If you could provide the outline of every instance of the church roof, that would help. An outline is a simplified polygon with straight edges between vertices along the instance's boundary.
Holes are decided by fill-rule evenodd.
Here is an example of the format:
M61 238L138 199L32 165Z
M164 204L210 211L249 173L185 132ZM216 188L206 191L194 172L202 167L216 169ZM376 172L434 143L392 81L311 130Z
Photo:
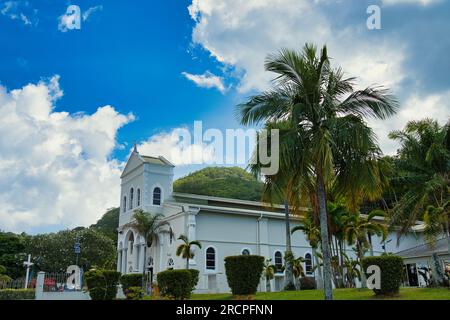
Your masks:
M161 165L170 166L174 167L174 166L170 161L165 158L161 156L157 157L148 156L140 155L140 156L145 163Z
M396 254L404 258L425 257L431 256L431 255L436 252L439 256L440 255L448 253L448 248L447 239L443 238L439 240L438 240L434 246L430 246L430 244L425 244L414 247L401 251L397 252Z

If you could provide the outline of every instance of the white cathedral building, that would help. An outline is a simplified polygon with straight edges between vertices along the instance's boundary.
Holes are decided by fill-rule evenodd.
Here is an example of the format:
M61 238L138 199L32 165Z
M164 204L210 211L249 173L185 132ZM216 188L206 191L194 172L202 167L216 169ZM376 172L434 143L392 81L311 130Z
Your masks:
M121 202L119 224L117 270L124 274L133 273L142 273L145 267L154 282L158 272L172 268L181 269L186 267L186 261L176 255L177 246L181 243L177 238L182 234L187 235L190 241L195 240L200 241L202 248L193 248L195 255L189 262L189 267L199 270L200 274L196 289L196 293L219 292L229 292L224 265L224 258L231 255L250 254L260 255L272 260L277 269L275 277L271 284L272 291L282 291L284 276L281 270L286 241L285 236L284 206L269 208L260 202L249 201L173 192L173 173L174 165L163 157L155 157L140 155L135 147L121 176ZM160 232L150 248L146 250L146 261L144 261L144 251L145 241L130 225L134 211L139 208L152 213L162 213L171 226ZM375 256L385 252L399 252L424 243L420 230L403 237L398 247L394 234L390 234L388 240L383 243L376 236L373 240ZM307 276L314 277L312 250L302 232L297 232L292 235L292 249L295 256L305 258L305 270ZM302 222L299 218L291 216L291 227ZM265 291L265 284L262 278L259 290ZM348 255L354 255L350 247Z

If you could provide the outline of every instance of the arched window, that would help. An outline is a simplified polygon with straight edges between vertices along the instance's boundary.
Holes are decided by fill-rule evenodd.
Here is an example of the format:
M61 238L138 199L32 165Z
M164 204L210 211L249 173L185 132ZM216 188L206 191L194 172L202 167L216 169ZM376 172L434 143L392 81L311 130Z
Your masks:
M169 258L168 261L168 269L173 269L174 267L174 262L172 258Z
M282 272L283 264L282 253L280 251L276 251L274 255L274 263L276 270L278 273Z
M153 205L161 205L161 188L157 187L155 187L153 191Z
M313 270L313 268L312 257L310 253L306 253L305 256L305 270L307 274L311 274Z
M215 270L216 268L216 256L215 249L211 247L208 247L206 251L206 269L209 270Z
M133 202L134 194L134 190L132 187L130 190L130 197L129 195L130 200L129 209L133 209Z
M243 249L242 251L242 255L250 255L250 250L248 249Z
M141 198L141 193L139 187L137 190L137 206L140 206Z
M127 200L126 196L124 196L123 201L123 212L126 212Z

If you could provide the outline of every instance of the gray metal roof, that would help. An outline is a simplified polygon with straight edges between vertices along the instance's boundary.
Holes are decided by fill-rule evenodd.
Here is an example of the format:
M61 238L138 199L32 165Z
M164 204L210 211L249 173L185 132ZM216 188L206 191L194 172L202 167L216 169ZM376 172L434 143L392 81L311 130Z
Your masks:
M447 240L448 239L445 238L438 240L434 246L432 246L429 244L425 244L421 245L401 251L397 252L396 255L398 255L404 258L421 257L426 257L430 256L435 252L439 254L440 255L444 254L444 255L448 253L448 247Z
M163 157L162 156L156 157L140 155L140 156L145 163L161 165L170 166L174 167L174 165L169 161Z

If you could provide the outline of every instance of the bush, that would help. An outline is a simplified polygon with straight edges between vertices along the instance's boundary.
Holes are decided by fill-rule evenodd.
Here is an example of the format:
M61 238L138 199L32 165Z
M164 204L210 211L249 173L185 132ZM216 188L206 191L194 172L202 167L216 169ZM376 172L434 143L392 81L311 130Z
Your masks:
M175 299L181 299L181 300L189 298L191 294L193 285L193 273L188 270L183 269L181 270L168 270L161 272L157 273L157 279L158 285L160 289L161 295L167 297Z
M115 298L117 293L117 286L120 275L120 273L115 271L109 270L91 270L86 272L84 276L87 284L90 296L92 300L111 300Z
M264 265L264 257L253 255L240 255L238 256L230 256L225 258L225 267L228 284L232 291L233 295L246 295L255 294L260 280Z
M381 289L373 289L376 295L393 295L398 293L402 281L404 265L403 264L403 260L400 256L390 255L385 255L373 257L367 257L362 259L362 263L364 271L365 272L369 266L373 265L377 265L380 269L381 273ZM367 277L371 275L366 273Z
M299 280L300 282L300 290L311 290L316 289L316 286L315 279L310 277L304 277Z
M7 268L2 265L0 265L0 274L5 274L7 270L5 269Z
M117 292L117 287L119 280L120 276L120 272L115 271L111 270L105 270L104 269L103 274L106 280L106 300L112 300L116 298Z
M0 300L33 300L35 297L35 291L32 289L2 289L4 290L0 290Z
M0 274L0 284L4 283L8 283L12 281L12 278L5 274Z
M131 286L133 287L128 287L125 292L127 301L128 300L140 300L142 299L144 295L144 291L141 286Z
M194 290L199 280L199 271L195 269L187 269L191 274L192 284L191 289L191 293Z
M142 274L123 274L120 278L120 282L124 291L131 287L142 287Z

